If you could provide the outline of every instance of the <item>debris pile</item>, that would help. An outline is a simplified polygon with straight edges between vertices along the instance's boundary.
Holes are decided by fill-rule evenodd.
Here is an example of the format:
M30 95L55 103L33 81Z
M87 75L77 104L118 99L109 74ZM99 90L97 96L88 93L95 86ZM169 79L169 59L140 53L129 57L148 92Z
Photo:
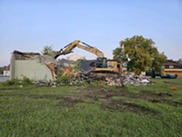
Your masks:
M112 78L106 77L105 80L105 84L109 85L110 86L122 86L122 83L120 78L116 78L110 77Z
M32 80L32 83L37 85L44 86L50 86L54 87L58 84L54 81L50 81L40 80Z
M123 84L125 85L129 84L137 86L142 85L146 85L151 84L151 81L149 77L143 76L128 75L124 75L126 76L123 76Z
M69 85L78 85L86 83L94 82L108 85L113 86L120 86L124 85L121 82L121 78L119 74L121 71L121 69L118 73L118 68L114 69L114 66L117 66L118 61L112 60L106 60L106 58L101 58L99 61L95 60L79 60L75 61L71 60L61 59L56 60L56 59L59 55L64 55L70 53L71 51L67 51L68 50L64 49L65 53L63 54L63 51L53 52L54 55L43 54L31 52L25 52L15 51L13 52L11 61L12 73L11 77L13 78L22 79L25 77L29 78L34 84L37 84L43 86ZM100 57L100 52L101 51L97 50L93 52L96 54ZM72 50L72 48L76 45L72 44L74 45L70 45ZM106 61L108 61L108 67L107 69ZM89 52L90 50L91 46L90 48L89 46ZM98 68L97 72L96 68ZM70 50L70 48L67 49Z

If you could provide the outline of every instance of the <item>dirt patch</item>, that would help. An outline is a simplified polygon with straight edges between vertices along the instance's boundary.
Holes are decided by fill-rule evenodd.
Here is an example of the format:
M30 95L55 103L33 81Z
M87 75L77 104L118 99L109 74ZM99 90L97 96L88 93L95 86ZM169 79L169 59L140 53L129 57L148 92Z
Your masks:
M162 97L172 97L172 94L168 93L158 93L157 96Z
M127 112L125 111L130 111L137 114L143 114L154 115L158 114L158 112L150 109L143 106L137 105L138 104L128 103L121 100L111 100L109 101L105 101L102 106L105 108L112 110L119 111L123 111Z
M165 99L150 99L152 100L147 100L153 103L157 103L166 104L177 107L181 107L182 105L182 103L178 102Z
M126 88L121 87L117 88L119 87L115 87L112 89L109 88L108 90L107 88L100 86L101 87L96 87L90 86L82 89L78 89L78 91L76 89L76 92L80 91L78 92L85 92L85 94L83 96L86 98L110 98L114 96L125 96L129 97L133 95L131 94L126 92Z
M85 94L83 98L87 100L88 99L97 100L101 101L101 106L103 109L107 109L115 111L130 111L137 114L144 114L155 115L159 113L146 107L131 103L128 103L121 99L117 100L113 100L113 97L119 97L136 98L142 98L143 96L143 95L132 93L127 92L127 89L125 88L117 88L117 87L114 89L108 89L100 87L98 88L92 87L87 88L89 89L83 89L89 92L88 94ZM166 96L164 95L156 95L159 96ZM149 94L145 95L148 96L148 95Z
M173 95L169 93L155 93L148 91L141 91L141 94L137 95L137 98L141 98L150 102L154 103L158 103L165 104L173 106L178 107L182 106L182 103L174 101L167 99L165 98L168 97L173 97Z
M129 110L135 113L140 114L147 114L154 115L158 114L158 112L150 109L143 106L138 105L136 104L128 103L124 103L124 105L126 105Z
M169 105L171 105L177 107L181 107L182 105L182 103L180 102L173 101L165 100L164 101L165 103Z
M142 90L140 94L137 95L138 98L147 99L157 99L155 98L159 99L167 97L172 97L172 94L168 93L160 93L162 92L158 93L155 93L150 91Z

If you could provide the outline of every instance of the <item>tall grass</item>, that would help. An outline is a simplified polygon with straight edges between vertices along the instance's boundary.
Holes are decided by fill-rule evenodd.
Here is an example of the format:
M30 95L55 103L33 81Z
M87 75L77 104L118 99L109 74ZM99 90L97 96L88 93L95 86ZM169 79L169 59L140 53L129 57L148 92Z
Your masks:
M39 136L46 137L61 137L59 136L68 137L96 137L94 136L103 137L119 136L130 137L182 137L182 132L181 128L182 122L182 97L182 83L181 79L172 80L168 80L168 83L163 82L167 80L160 79L156 79L154 84L147 86L140 86L136 87L132 86L127 86L124 88L116 88L105 86L93 85L81 87L77 86L62 86L53 88L51 87L43 87L31 85L27 85L22 87L17 86L17 88L10 88L11 86L0 85L0 137L35 137ZM169 89L172 85L178 88L174 91ZM149 99L158 99L160 102L153 102ZM171 103L178 102L178 105ZM169 82L173 82L173 84L169 84ZM166 93L164 94L158 94L160 93Z

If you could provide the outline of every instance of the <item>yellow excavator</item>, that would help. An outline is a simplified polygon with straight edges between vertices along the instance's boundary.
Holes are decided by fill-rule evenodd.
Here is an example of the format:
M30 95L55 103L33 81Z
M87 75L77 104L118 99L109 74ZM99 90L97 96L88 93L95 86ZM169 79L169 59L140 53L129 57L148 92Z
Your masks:
M122 67L120 63L116 60L107 60L106 56L105 58L103 52L96 48L85 43L86 42L81 42L80 40L76 40L67 45L63 48L58 51L53 51L51 54L52 57L56 59L61 55L65 55L73 52L73 49L77 47L78 48L85 50L96 55L97 57L96 62L95 60L94 68L90 73L95 76L98 77L110 77L117 78L121 77L122 69Z
M111 75L115 74L116 75L120 75L122 72L122 67L120 63L116 60L107 60L106 56L105 58L103 52L96 48L87 44L86 43L79 40L75 40L67 45L63 48L58 51L53 51L51 55L52 55L52 57L56 59L57 58L61 55L65 55L73 52L73 49L77 47L78 48L85 50L96 55L97 57L97 59L94 65L95 65L95 69L92 72L99 75L103 76L107 75Z

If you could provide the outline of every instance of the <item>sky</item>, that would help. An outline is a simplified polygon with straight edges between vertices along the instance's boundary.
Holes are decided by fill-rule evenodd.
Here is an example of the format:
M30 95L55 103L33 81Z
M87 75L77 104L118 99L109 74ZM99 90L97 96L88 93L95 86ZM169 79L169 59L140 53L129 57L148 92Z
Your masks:
M112 51L119 46L119 42L135 35L142 36L146 38L151 39L155 42L154 46L158 48L159 52L163 53L170 59L177 60L182 58L182 0L0 0L0 66L8 65L13 51L18 50L24 52L41 52L46 45L50 46L51 45L54 50L58 50L62 48L66 45L75 40L80 40L102 51L107 58L112 58ZM86 57L88 59L95 59L96 56L80 49L74 49L74 54ZM58 58L64 58L67 56L61 56Z

